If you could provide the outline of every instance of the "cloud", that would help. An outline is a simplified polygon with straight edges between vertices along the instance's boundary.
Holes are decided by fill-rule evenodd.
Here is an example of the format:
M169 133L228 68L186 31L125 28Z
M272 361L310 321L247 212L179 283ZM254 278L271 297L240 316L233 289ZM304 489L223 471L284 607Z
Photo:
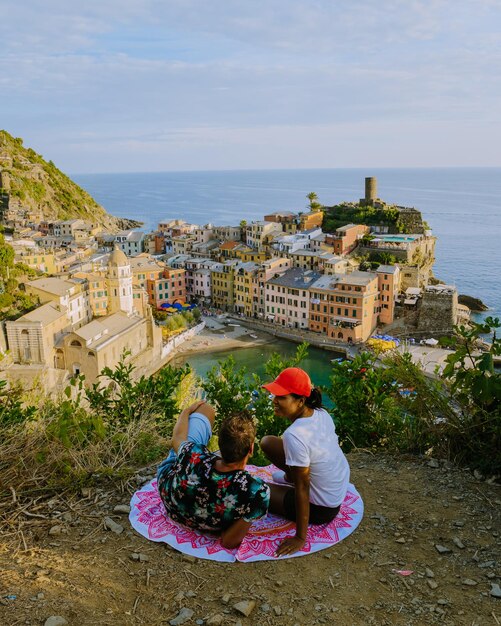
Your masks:
M460 133L461 125L490 121L498 129L497 111L501 103L501 85L494 78L501 70L498 24L500 3L494 0L461 0L452 7L447 0L310 0L203 1L199 0L87 0L82 7L60 0L7 2L0 23L0 88L10 96L2 101L4 127L20 135L56 149L62 158L75 163L73 147L79 145L83 159L93 149L106 155L130 145L130 159L146 146L161 159L161 151L174 147L200 163L199 147L213 144L204 135L212 128L231 149L234 164L249 163L243 146L241 156L229 136L243 137L247 146L252 134L266 143L266 129L283 129L292 136L303 137L305 128L311 128L321 151L328 152L328 136L317 132L318 127L337 128L342 124L355 133L357 128L401 126L401 139L415 127L429 123L453 123ZM265 151L279 167L285 153L273 145L267 145ZM89 160L81 168L89 169Z

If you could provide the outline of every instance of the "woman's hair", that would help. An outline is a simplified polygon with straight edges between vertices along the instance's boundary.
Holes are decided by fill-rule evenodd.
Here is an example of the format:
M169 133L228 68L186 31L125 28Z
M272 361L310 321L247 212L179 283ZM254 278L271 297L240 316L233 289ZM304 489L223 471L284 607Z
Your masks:
M222 458L227 463L232 463L240 461L246 457L255 439L256 433L256 428L252 415L249 411L244 410L223 420L219 428L218 442Z
M291 393L292 396L297 399L304 397L305 399L305 405L309 408L314 409L318 409L322 407L322 396L321 392L317 387L313 387L310 394L308 397L297 394Z

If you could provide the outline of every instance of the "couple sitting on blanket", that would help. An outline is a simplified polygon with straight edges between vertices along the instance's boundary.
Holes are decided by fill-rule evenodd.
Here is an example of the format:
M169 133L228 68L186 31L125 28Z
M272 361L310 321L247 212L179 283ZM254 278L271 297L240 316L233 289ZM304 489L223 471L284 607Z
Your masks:
M308 524L325 524L335 519L345 496L349 479L349 465L339 446L332 417L321 407L322 398L319 390L313 387L307 373L298 368L287 368L272 382L263 386L272 394L275 414L292 422L281 437L265 436L260 443L263 453L281 470L273 474L273 482L268 484L246 471L245 466L253 453L256 430L251 413L243 412L224 419L219 428L220 457L207 449L215 416L214 408L201 400L181 412L173 432L171 452L158 468L157 476L159 493L171 518L193 528L220 533L222 546L229 549L238 547L247 533L252 522L266 515L268 511L296 522L296 535L283 540L276 552L277 556L292 554L302 548L306 540Z

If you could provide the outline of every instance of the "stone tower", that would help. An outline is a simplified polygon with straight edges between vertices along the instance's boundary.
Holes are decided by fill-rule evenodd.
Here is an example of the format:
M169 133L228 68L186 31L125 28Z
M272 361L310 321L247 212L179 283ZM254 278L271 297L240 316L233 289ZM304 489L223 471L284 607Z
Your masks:
M360 204L366 206L373 206L377 199L377 181L376 177L365 177L365 197L360 200Z
M109 258L107 275L108 297L108 314L112 314L118 311L123 311L127 313L132 313L133 309L132 274L130 264L124 252L116 246L115 247Z

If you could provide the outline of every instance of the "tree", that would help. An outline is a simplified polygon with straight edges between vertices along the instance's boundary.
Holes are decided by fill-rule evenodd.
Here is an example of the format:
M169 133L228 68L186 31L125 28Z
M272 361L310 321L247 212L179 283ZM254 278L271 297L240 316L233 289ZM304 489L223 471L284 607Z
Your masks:
M0 276L4 277L8 277L10 270L14 264L14 249L9 245L5 241L3 234L0 233Z
M322 209L322 205L318 202L318 197L316 193L314 192L309 192L306 197L309 201L309 207L311 211L318 211Z

